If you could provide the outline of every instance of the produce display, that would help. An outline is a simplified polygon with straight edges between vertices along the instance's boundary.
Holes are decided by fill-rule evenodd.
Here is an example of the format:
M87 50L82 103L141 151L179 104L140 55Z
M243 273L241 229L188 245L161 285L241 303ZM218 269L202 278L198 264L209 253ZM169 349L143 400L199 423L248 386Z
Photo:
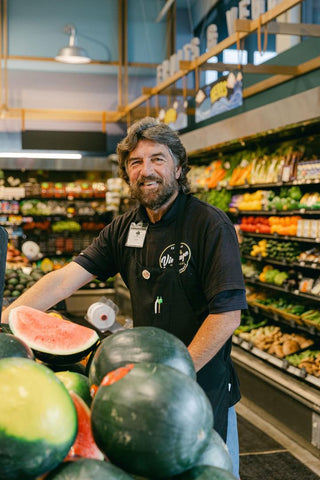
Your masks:
M99 450L93 437L91 425L91 413L90 409L83 399L73 391L69 389L69 392L77 412L77 435L65 459L63 460L75 460L80 457L89 458L100 460L104 459L103 453Z
M201 476L210 474L212 479L233 480L231 459L225 444L215 430L212 409L206 395L194 378L194 373L179 341L171 334L157 337L158 347L155 341L155 330L151 327L143 327L138 333L136 340L140 354L140 363L133 346L126 351L126 365L109 372L91 392L94 400L89 399L91 382L84 374L76 371L78 363L74 363L67 368L58 363L47 365L37 358L38 344L32 344L32 358L17 358L22 353L14 347L6 352L14 356L0 359L0 393L2 400L0 419L0 479L7 480L91 480L107 479L128 480L144 476L144 480L185 475L189 478L208 478ZM55 324L56 314L43 313L42 321L48 326L50 321L64 332L51 347L51 328L43 328L40 335L42 344L46 344L56 358L55 346L62 338L64 344L73 343L74 332L65 327L68 322ZM19 318L18 327L25 317L29 329L31 313L37 326L41 312L26 310L16 307L9 326L15 326L14 318ZM4 334L4 327L0 333L0 348L13 338L19 343L25 336L23 330ZM172 366L159 363L167 350ZM93 359L90 363L87 357L89 375L99 351L93 350ZM152 363L144 361L150 357L152 343L156 348ZM78 332L84 345L87 341L86 329Z
M307 146L295 141L290 144L285 143L272 151L272 147L268 148L252 150L244 150L236 152L230 152L224 155L219 152L218 159L212 159L208 165L203 167L195 166L191 176L193 188L239 187L244 186L244 187L257 185L270 185L297 181L301 183L319 181L320 162L319 159L312 159L307 156L311 156Z
M82 398L90 408L92 399L90 393L89 378L85 375L77 372L71 371L65 370L67 371L60 371L56 372L56 376L63 382L68 391L72 391Z
M306 371L306 373L313 375L316 377L320 377L320 350L305 350L304 352L297 354L290 355L286 356L286 360L292 365Z
M45 480L118 480L133 480L133 477L130 476L121 469L110 463L86 458L81 458L76 461L70 461L62 463L59 467L47 475Z
M6 261L8 266L8 268L16 268L20 266L25 266L28 262L26 258L19 249L15 247L12 243L9 242L7 248L7 257Z
M242 267L243 276L252 282L257 279L260 282L280 287L289 292L293 292L295 294L307 294L310 298L314 297L316 300L320 295L320 276L313 277L306 275L298 274L298 272L293 269L288 270L284 270L281 268L277 268L272 265L266 265L262 266L258 264L254 264L249 260L244 262L243 260Z
M86 327L64 319L59 316L43 312L27 306L18 306L11 310L9 314L9 325L14 335L21 339L32 348L37 358L49 364L53 364L66 365L80 360L88 355L93 350L99 339L98 335L95 330Z
M90 384L100 385L103 378L111 371L132 362L139 363L144 362L161 363L179 370L194 379L197 378L192 360L188 350L182 341L170 333L155 327L135 327L137 328L119 331L103 339L98 348L91 364L89 375Z
M230 208L231 196L231 192L224 188L220 190L209 189L211 190L204 190L200 192L197 193L198 198L216 207L221 209L222 210L227 212Z
M298 222L302 221L300 216L293 215L291 216L277 216L265 217L260 216L252 217L254 216L244 217L241 219L240 228L243 232L259 233L266 234L275 234L287 236L297 236L298 230Z
M314 344L314 341L301 334L291 333L284 333L279 326L268 325L259 328L255 328L247 332L239 332L238 336L251 343L259 349L268 353L273 354L278 357L281 358L309 347Z
M6 297L13 297L17 298L26 290L30 287L44 275L44 273L41 269L37 268L33 268L25 266L24 268L7 268L5 274L5 280L3 296Z
M211 435L208 445L197 461L197 465L204 465L216 467L226 470L231 473L233 472L233 468L231 458L228 449L226 445L218 433L213 429Z
M77 419L76 410L70 396L64 386L50 369L30 359L12 357L0 359L0 391L2 407L0 414L0 476L1 480L32 479L55 467L64 460L74 442L77 432Z
M303 252L303 246L296 242L279 241L270 239L264 239L257 241L255 238L245 237L242 241L240 246L242 254L254 257L261 257L267 260L275 260L279 262L291 264L293 262L297 262L302 261L303 257L307 262L307 252Z
M34 355L32 350L24 341L17 337L9 333L3 333L0 337L0 359L10 357L20 357L25 358L34 359Z
M93 400L92 407L92 429L98 446L112 462L133 474L155 478L171 477L192 468L208 444L213 426L213 415L211 406L205 393L195 380L175 369L159 363L136 363L126 367L119 367L122 374L114 379L110 374L103 380Z

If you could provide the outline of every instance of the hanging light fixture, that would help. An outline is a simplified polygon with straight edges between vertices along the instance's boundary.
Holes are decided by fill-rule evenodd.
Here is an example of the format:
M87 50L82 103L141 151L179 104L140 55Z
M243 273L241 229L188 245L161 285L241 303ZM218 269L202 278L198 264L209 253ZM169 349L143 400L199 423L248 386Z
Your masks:
M63 63L78 64L82 64L89 63L91 60L86 51L81 47L77 46L76 28L73 24L69 24L64 27L64 31L70 36L69 41L69 45L60 49L55 59L56 60Z

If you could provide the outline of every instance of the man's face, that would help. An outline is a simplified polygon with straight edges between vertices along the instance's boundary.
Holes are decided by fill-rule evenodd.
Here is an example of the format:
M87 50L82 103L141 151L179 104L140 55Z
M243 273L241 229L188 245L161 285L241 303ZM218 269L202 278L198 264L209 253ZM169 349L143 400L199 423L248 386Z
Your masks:
M176 166L167 146L148 140L140 140L134 150L129 153L129 157L127 163L127 171L129 178L129 182L132 195L144 206L152 210L156 210L168 203L173 196L173 199L178 191L178 185L177 180L181 173L181 167Z

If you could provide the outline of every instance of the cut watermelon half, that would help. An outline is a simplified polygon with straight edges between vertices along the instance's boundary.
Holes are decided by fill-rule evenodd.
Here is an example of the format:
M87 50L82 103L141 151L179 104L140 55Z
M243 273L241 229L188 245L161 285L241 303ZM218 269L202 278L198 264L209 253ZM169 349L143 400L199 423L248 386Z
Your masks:
M37 359L49 364L54 364L65 365L77 362L88 355L92 351L99 339L99 337L95 330L49 314L27 306L18 306L10 311L9 318L9 324L13 334L25 342L34 352Z

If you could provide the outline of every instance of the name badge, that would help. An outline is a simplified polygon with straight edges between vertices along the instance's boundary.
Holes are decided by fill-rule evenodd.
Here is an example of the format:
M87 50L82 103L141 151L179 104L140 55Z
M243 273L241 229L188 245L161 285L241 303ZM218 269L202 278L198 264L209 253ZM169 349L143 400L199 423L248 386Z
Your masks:
M127 240L125 245L128 247L132 247L141 248L143 247L147 231L148 225L142 224L142 222L141 222L137 224L133 222L132 222L129 230Z

